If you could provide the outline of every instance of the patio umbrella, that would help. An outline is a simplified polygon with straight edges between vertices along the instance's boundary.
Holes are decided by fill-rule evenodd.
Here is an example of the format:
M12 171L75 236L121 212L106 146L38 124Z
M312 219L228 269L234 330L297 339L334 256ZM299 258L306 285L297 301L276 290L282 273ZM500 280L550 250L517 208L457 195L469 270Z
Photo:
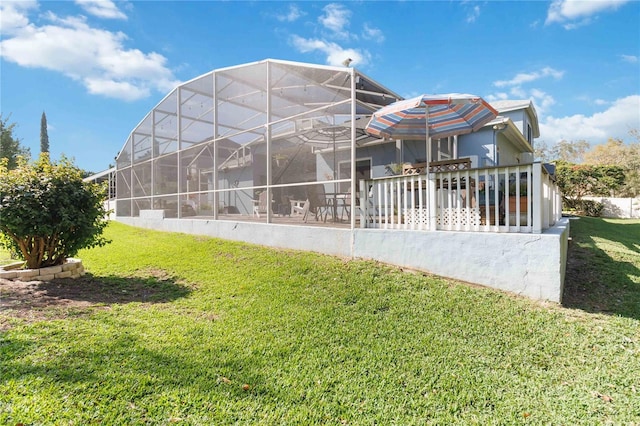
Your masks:
M439 138L470 133L477 130L496 117L498 112L481 98L474 95L453 93L440 95L423 95L413 98L396 102L382 108L374 113L365 129L371 136L396 139L419 140L433 138Z
M480 97L473 95L452 93L437 95L423 95L413 98L396 102L382 108L374 113L365 129L368 134L375 137L410 140L425 140L426 144L427 162L425 169L428 175L431 158L430 144L431 138L442 138L457 135L467 134L477 130L496 117L498 112Z

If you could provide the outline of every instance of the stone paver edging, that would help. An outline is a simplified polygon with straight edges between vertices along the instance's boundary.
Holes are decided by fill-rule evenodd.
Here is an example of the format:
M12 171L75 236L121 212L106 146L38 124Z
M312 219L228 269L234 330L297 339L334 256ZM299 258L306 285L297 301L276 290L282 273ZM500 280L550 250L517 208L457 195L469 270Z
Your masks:
M85 271L81 259L67 258L65 263L61 265L48 267L37 269L26 269L4 270L0 267L0 278L15 281L49 281L60 278L70 278L74 279L79 277L85 275Z

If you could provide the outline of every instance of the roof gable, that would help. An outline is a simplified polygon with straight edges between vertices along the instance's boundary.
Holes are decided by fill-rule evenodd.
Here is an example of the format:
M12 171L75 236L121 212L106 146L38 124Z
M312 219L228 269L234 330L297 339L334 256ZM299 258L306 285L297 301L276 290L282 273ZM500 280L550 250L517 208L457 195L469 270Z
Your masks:
M497 101L490 102L490 105L500 113L504 113L512 111L525 110L529 117L530 123L532 127L535 139L540 136L539 124L536 110L531 100L499 100Z

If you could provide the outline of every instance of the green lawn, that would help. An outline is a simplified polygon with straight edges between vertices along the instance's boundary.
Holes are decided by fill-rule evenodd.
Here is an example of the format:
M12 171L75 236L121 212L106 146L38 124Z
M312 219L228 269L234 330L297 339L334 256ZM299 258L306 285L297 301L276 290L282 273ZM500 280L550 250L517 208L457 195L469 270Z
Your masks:
M407 273L372 262L352 261L301 252L283 251L201 237L147 231L113 223L106 230L113 243L80 254L94 282L108 283L114 294L135 294L125 302L98 301L99 307L57 311L53 320L42 321L15 320L0 339L0 424L269 424L403 425L452 424L640 424L640 305L614 302L598 308L579 293L593 291L606 298L608 282L598 284L598 276L611 282L613 296L637 297L640 284L639 221L580 220L572 221L573 248L580 247L592 283L574 291L575 279L567 285L576 294L572 308L540 303L435 277ZM582 235L597 230L597 236Z
M569 280L565 293L565 306L582 309L591 312L616 314L640 319L640 220L628 220L600 219L584 217L579 220L571 220L572 249L568 269L573 276L573 281Z

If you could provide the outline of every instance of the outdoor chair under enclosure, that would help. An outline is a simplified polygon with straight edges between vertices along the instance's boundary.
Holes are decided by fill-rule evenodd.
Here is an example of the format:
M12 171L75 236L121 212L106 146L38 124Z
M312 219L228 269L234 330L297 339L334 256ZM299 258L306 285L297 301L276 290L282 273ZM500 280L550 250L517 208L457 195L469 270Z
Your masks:
M319 184L317 185L311 185L307 187L307 202L305 206L307 209L304 219L305 223L307 221L309 212L314 214L316 221L322 220L323 222L326 221L328 215L331 211L332 206L327 199L324 187L324 185Z
M260 214L266 214L271 207L267 199L268 194L266 190L259 194L258 199L253 201L254 202L253 211L256 217L260 218Z

